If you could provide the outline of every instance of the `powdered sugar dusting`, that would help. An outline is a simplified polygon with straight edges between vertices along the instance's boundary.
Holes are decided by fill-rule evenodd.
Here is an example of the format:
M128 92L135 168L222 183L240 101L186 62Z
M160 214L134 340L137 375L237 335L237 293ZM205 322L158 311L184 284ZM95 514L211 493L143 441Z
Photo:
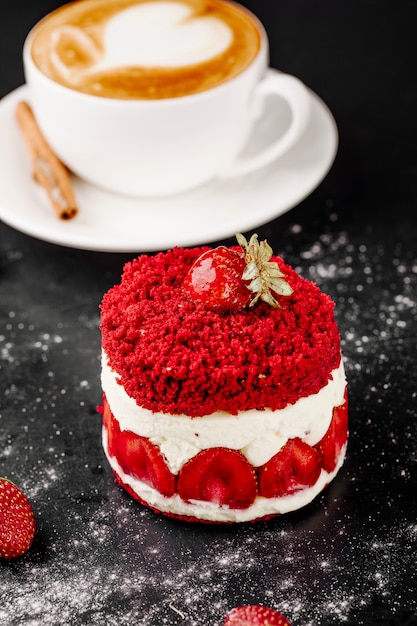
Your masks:
M321 233L317 241L302 250L297 249L298 258L294 254L292 246L288 246L288 253L285 257L303 276L317 283L321 289L332 296L336 303L336 316L342 332L342 347L347 367L353 376L362 370L366 359L359 359L359 355L371 355L383 363L387 358L385 346L392 340L400 344L415 340L415 326L417 318L417 267L415 259L409 250L403 249L399 243L391 250L381 243L370 244L351 242L346 232ZM299 236L302 232L302 226L297 224L292 226L291 231ZM331 221L338 222L338 215L334 212L330 217ZM387 270L387 256L390 260Z
M395 606L400 608L404 571L413 566L417 540L416 525L404 523L394 531L387 527L371 530L370 540L360 545L360 556L351 533L347 533L341 520L335 527L326 520L326 503L323 511L316 510L317 528L295 528L287 522L258 527L243 527L233 531L198 529L185 525L177 526L169 521L154 517L124 498L116 489L111 495L111 506L90 508L88 519L64 509L68 517L68 537L58 537L46 547L47 573L41 560L28 568L24 564L6 571L0 583L0 618L6 621L12 614L18 624L43 624L76 623L87 623L92 626L104 624L131 624L134 618L143 626L184 623L198 625L204 623L221 626L226 613L236 604L259 602L274 606L295 623L311 626L346 623L378 594L383 598L395 597ZM18 595L8 593L11 576L20 583ZM193 542L204 545L204 561ZM398 543L408 545L406 553L398 554ZM161 563L168 555L171 567L161 569ZM135 566L139 554L141 567Z

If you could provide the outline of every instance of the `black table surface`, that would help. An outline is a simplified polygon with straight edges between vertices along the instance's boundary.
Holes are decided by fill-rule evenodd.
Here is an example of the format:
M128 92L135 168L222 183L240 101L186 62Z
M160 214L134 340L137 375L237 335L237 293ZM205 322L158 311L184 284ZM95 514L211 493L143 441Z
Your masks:
M99 303L104 292L119 280L123 265L136 254L76 250L37 240L0 222L0 474L19 484L33 503L38 529L32 548L22 559L0 562L0 623L7 625L178 625L220 626L228 610L239 604L265 603L283 612L294 626L417 624L417 509L416 486L417 454L417 93L415 37L417 5L413 0L356 0L340 2L312 0L248 0L244 3L263 20L271 40L271 65L298 76L327 103L336 120L341 141L335 163L321 184L295 208L256 229L291 264L333 297L341 333L350 395L350 441L345 465L329 488L304 510L257 524L215 526L183 523L156 515L129 498L115 483L101 448L99 360ZM62 3L55 0L14 0L2 6L0 24L0 97L23 83L21 52L24 36L38 18Z

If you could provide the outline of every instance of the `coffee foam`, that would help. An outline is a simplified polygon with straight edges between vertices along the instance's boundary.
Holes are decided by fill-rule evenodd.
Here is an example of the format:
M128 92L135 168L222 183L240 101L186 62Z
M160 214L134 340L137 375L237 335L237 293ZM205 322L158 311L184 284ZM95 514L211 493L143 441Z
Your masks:
M67 5L47 16L35 31L32 49L33 60L42 72L64 85L96 95L115 97L168 97L193 93L215 86L239 73L251 62L259 50L260 36L256 26L244 9L237 9L233 4L209 0L88 0ZM146 93L148 82L150 92Z
M103 46L105 55L96 68L101 69L130 65L143 66L179 67L203 62L212 58L223 52L230 46L233 36L231 29L218 18L206 16L194 17L190 7L181 3L171 2L159 2L133 6L122 11L110 19L105 28Z

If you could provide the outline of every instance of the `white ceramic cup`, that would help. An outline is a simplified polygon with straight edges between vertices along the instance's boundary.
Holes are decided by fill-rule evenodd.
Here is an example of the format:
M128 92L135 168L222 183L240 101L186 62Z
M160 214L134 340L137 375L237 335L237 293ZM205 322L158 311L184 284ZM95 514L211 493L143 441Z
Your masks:
M31 57L31 43L35 26L24 43L23 56L26 81L29 88L29 99L38 123L46 139L59 158L76 175L92 184L120 194L149 197L162 196L186 191L217 177L237 177L261 168L281 156L295 144L305 131L310 111L310 95L303 83L293 76L268 69L268 41L264 28L253 15L261 36L261 47L255 59L241 74L218 86L196 94L158 100L108 98L85 94L57 83L39 70ZM255 121L262 113L266 99L271 95L285 100L291 112L291 119L284 133L258 153L244 158L239 156L247 141Z

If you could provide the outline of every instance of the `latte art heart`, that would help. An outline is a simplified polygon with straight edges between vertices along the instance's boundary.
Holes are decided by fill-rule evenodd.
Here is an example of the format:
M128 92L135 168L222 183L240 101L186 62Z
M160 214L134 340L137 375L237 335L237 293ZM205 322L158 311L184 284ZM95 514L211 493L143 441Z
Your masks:
M190 7L180 3L167 2L138 5L122 11L109 22L104 35L104 57L102 63L104 67L127 65L175 67L200 63L216 56L228 48L232 40L232 33L229 27L220 20L208 16L194 17Z
M98 96L132 98L164 98L194 93L217 85L241 72L253 59L259 50L260 36L257 27L250 16L233 4L219 0L84 0L65 5L51 14L39 27L33 41L32 54L35 62L44 73L65 86Z

